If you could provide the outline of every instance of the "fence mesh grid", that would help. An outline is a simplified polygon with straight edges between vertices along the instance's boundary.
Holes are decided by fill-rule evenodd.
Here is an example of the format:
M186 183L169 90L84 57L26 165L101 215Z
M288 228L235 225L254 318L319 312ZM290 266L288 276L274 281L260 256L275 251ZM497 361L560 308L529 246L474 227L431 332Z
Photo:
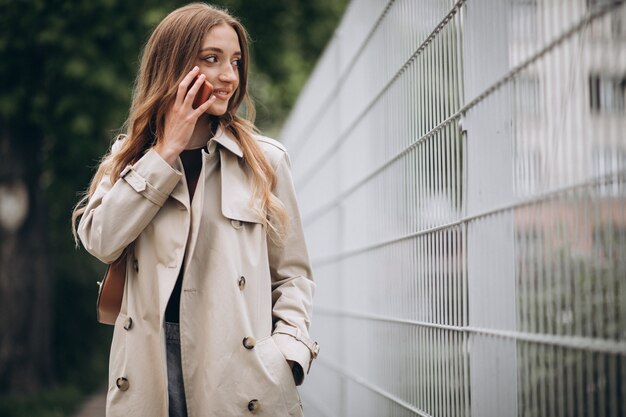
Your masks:
M301 391L306 416L595 416L626 417L626 116L626 2L602 0L353 0L285 125L280 137L289 150L317 287L311 332L322 349Z

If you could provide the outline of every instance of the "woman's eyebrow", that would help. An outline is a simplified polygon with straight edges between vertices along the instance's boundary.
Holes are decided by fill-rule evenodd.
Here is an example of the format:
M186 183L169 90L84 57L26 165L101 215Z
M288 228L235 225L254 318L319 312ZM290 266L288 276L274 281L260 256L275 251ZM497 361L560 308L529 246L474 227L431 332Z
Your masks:
M224 54L223 53L225 52L221 49L216 47L212 47L208 46L210 47L205 47L200 50L200 52L208 51L212 51L216 52ZM235 55L240 56L242 55L240 51L236 51L232 54Z

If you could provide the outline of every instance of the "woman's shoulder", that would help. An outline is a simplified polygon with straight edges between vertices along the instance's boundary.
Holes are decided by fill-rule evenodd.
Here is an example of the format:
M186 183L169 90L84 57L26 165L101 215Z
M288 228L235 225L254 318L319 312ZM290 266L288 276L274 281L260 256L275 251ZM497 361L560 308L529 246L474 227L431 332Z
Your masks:
M255 138L259 144L270 161L271 165L275 167L282 158L286 156L288 157L288 152L285 146L280 142L272 138L268 137L259 134L255 134Z

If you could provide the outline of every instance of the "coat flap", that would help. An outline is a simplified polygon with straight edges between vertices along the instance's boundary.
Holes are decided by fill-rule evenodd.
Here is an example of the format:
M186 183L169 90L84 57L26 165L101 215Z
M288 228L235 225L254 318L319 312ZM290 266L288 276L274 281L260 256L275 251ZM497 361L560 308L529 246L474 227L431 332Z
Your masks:
M222 214L229 219L234 219L248 222L263 223L263 219L260 214L260 202L256 198L252 206L250 202L250 198L253 192L253 187L251 179L247 173L247 169L243 169L238 165L244 163L242 159L237 158L235 154L223 148L220 148L221 178Z

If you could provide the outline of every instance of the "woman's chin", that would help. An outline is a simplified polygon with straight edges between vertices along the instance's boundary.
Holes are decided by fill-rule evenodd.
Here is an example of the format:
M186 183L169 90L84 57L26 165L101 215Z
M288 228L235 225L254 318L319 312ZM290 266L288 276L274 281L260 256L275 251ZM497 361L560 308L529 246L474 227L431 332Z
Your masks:
M214 116L222 116L226 113L228 108L227 105L219 106L217 106L213 105L206 110L205 113Z

